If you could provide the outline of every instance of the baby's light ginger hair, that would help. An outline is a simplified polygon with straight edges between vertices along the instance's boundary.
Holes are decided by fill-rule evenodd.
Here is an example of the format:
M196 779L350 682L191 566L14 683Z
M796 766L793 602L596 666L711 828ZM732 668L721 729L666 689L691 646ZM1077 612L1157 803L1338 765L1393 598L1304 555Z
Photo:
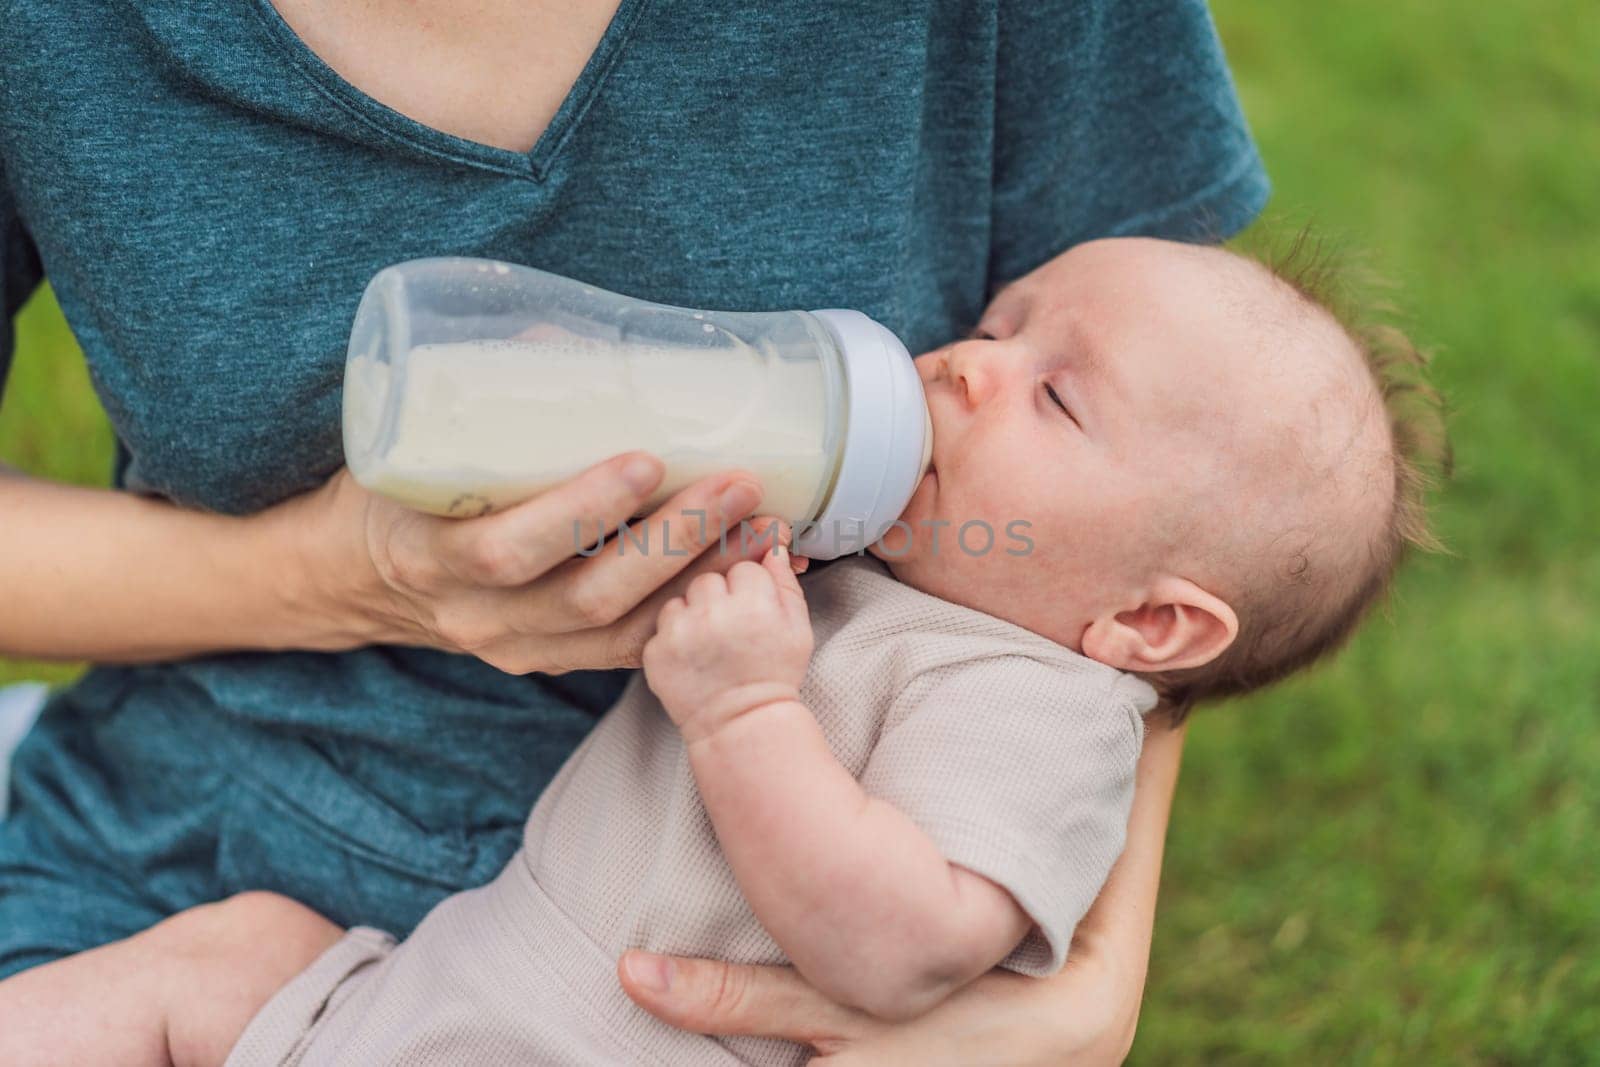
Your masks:
M1441 396L1428 380L1430 356L1393 323L1393 307L1376 296L1383 286L1373 277L1353 268L1305 228L1286 243L1247 256L1291 290L1306 311L1330 318L1359 355L1368 390L1381 404L1385 438L1381 454L1356 459L1374 467L1367 475L1378 495L1378 519L1346 533L1348 544L1317 530L1302 538L1274 538L1263 559L1248 561L1249 575L1234 588L1216 591L1233 605L1240 623L1236 640L1217 659L1196 668L1145 675L1161 695L1161 711L1174 723L1182 721L1197 703L1251 691L1271 684L1341 648L1376 604L1385 599L1399 565L1413 550L1442 551L1428 521L1428 497L1437 480L1449 475L1452 463Z

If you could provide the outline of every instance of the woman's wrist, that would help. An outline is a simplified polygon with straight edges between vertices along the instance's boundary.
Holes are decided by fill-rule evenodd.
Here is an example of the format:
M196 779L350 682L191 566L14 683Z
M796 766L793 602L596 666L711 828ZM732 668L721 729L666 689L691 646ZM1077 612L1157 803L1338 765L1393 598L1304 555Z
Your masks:
M390 596L366 546L364 528L338 516L352 505L353 482L342 472L320 488L281 503L259 515L257 533L264 543L259 549L259 558L273 561L283 579L280 586L284 616L295 620L293 633L286 635L285 647L323 651L342 651L374 644L406 643L411 633L395 614Z

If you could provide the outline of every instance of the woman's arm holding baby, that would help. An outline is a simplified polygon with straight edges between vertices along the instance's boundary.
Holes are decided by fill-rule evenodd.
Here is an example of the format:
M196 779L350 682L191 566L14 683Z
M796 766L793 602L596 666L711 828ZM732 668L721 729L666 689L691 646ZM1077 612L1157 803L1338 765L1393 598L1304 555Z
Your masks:
M895 806L870 796L832 754L813 713L797 699L813 645L803 596L781 548L759 565L742 562L725 577L710 574L691 584L685 600L669 603L643 656L647 679L683 733L696 782L725 854L752 909L806 979L841 1002L888 1020L916 1017L1002 960L1026 934L1033 922L1002 887L947 860L933 840Z

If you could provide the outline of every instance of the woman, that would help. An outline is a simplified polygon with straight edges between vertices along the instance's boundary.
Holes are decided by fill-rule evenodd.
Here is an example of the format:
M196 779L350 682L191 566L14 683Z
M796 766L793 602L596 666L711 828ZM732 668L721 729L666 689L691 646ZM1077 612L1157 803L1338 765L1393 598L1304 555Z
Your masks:
M275 889L338 921L406 932L434 902L499 870L537 793L619 689L662 602L702 569L731 567L736 553L573 556L572 519L628 516L661 476L648 457L622 456L515 510L457 523L411 513L362 491L340 468L339 391L345 332L364 283L382 265L418 255L470 254L524 262L657 301L735 308L859 306L921 351L970 328L989 291L1068 245L1114 232L1217 239L1259 211L1267 189L1202 2L827 5L491 0L461 12L444 1L231 0L214 6L139 0L66 13L0 0L0 275L8 314L47 276L82 345L119 440L114 490L83 490L0 476L1 650L12 655L91 659L100 665L53 701L15 758L12 817L0 826L0 976L131 933L178 909L248 889ZM1132 1038L1180 739L1152 731L1126 856L1082 932L1070 970L1047 982L992 975L918 1022L889 1028L830 1007L791 974L684 962L629 991L680 1026L794 1037L869 1063L896 1050L928 1062L1057 1062L1074 1051L1115 1058ZM759 486L733 471L687 488L656 517L694 507L735 520L758 508Z

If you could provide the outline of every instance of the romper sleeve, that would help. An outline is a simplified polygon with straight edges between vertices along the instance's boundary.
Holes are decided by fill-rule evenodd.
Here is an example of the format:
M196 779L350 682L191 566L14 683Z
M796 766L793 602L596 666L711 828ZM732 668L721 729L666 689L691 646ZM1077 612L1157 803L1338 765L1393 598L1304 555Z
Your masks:
M1263 207L1270 191L1265 171L1248 129L1214 24L1204 0L1002 0L998 13L990 287L995 287L1024 273L1072 245L1099 237L1137 235L1192 241L1221 241L1244 227Z
M0 398L2 400L14 349L13 319L23 304L42 281L43 271L36 248L23 227L7 184L3 163L0 163Z
M1062 967L1075 928L1100 891L1123 847L1143 733L1142 711L1154 704L1154 693L1145 682L1087 661L1078 673L1020 655L1000 655L924 671L897 696L860 780L865 791L896 806L930 836L948 859L1003 886L1034 921L1035 928L1001 965L1028 975L1050 974Z

